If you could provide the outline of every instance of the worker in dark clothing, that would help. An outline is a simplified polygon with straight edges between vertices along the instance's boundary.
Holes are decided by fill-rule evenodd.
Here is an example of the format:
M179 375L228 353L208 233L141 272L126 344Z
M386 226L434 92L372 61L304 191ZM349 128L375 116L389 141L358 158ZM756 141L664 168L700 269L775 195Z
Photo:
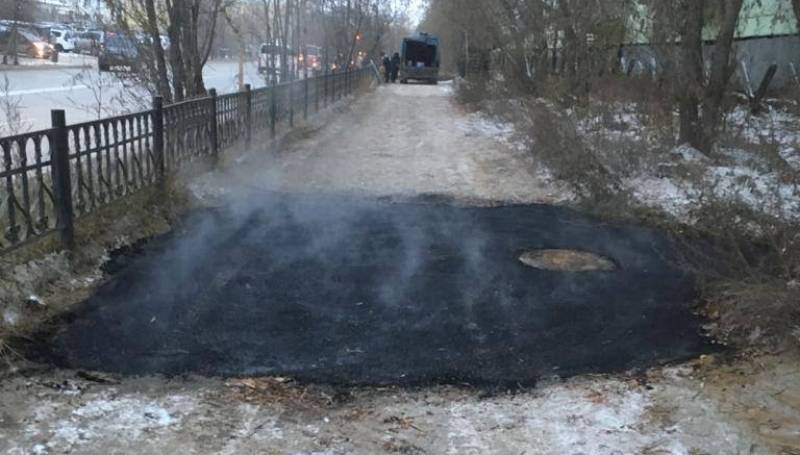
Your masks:
M400 67L401 61L399 53L394 53L394 54L391 60L391 82L394 83L397 81L399 71Z
M384 53L381 53L382 59L382 63L384 70L384 75L385 83L389 83L390 82L391 72L391 61L389 57Z

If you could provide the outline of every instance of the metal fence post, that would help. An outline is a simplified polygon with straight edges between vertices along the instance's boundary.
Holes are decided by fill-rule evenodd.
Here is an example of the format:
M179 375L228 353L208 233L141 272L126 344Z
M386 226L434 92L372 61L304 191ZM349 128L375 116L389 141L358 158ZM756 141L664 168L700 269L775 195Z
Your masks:
M289 128L294 128L294 101L295 81L291 80L289 83Z
M273 140L276 136L276 126L277 106L277 102L276 98L277 86L273 77L270 95L271 104L270 107L270 136Z
M326 68L324 76L324 98L323 107L327 107L328 103L329 87L328 88L329 80L329 76L328 69Z
M152 116L153 146L156 174L157 180L162 180L166 172L166 163L164 145L164 128L163 121L164 117L163 104L163 97L154 95L152 104L153 106Z
M51 110L51 120L53 129L52 144L51 167L57 222L56 226L62 246L66 249L73 249L75 245L74 240L74 216L72 200L72 185L70 173L68 136L64 110Z
M309 93L308 78L307 71L306 71L304 79L304 103L303 116L304 120L307 120L308 116Z
M212 147L211 151L215 164L218 160L218 132L217 109L217 94L216 89L213 88L208 91L210 99L209 126L210 135L209 139Z
M335 102L336 101L337 89L337 81L338 73L333 72L335 73L331 73L331 102Z
M245 118L246 126L245 135L245 142L247 147L251 146L252 132L252 90L250 84L244 84L245 94L246 107Z

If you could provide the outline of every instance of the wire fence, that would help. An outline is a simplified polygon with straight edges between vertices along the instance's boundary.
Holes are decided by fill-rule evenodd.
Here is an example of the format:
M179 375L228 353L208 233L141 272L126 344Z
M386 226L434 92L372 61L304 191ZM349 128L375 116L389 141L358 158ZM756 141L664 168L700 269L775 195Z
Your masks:
M268 135L274 138L279 127L293 127L296 119L305 118L345 96L361 92L376 78L374 67L327 74L252 90L247 86L240 92L220 95L212 88L207 96L168 105L156 97L150 110L67 126L64 111L51 110L52 128L0 138L0 255L56 231L64 248L74 247L74 219L89 214L103 206L154 184L192 160L207 157L216 160L219 154L241 144L249 145L254 135Z

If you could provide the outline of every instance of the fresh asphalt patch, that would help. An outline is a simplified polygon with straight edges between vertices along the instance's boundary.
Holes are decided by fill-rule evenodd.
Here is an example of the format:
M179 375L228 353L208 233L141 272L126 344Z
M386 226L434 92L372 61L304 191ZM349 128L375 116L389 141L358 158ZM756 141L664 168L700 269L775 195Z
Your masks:
M338 197L258 195L220 209L193 213L178 229L112 261L113 276L93 297L61 322L38 353L59 366L132 374L277 375L313 382L362 385L379 384L469 383L488 385L533 384L538 378L635 369L692 357L708 349L708 342L700 334L700 321L688 308L695 296L693 281L674 261L675 244L657 231L630 225L609 224L568 209L542 205L475 208L438 203L394 202ZM539 269L523 265L519 255L535 249L572 249L608 258L616 266L611 270L568 272Z

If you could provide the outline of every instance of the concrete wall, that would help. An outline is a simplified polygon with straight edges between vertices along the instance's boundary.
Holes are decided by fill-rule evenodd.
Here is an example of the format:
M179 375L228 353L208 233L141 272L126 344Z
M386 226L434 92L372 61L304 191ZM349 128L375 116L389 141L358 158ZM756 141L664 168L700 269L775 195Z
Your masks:
M754 89L759 85L769 66L774 63L779 66L771 87L773 89L781 88L794 82L790 63L794 63L796 69L800 72L800 37L795 35L771 38L758 38L739 41L737 47L739 61L743 61L748 68ZM737 75L741 76L741 68L738 68Z
M778 64L778 70L769 89L774 90L783 88L794 83L790 64L793 63L800 73L800 36L787 36L760 38L755 38L737 41L737 62L744 62L749 72L753 91L757 88L770 65L774 63ZM625 69L633 61L634 74L651 74L662 71L670 63L651 46L647 45L634 45L623 48L622 64ZM744 79L740 63L737 63L735 82L741 90L744 86ZM706 46L705 51L707 57L713 50L713 46Z

